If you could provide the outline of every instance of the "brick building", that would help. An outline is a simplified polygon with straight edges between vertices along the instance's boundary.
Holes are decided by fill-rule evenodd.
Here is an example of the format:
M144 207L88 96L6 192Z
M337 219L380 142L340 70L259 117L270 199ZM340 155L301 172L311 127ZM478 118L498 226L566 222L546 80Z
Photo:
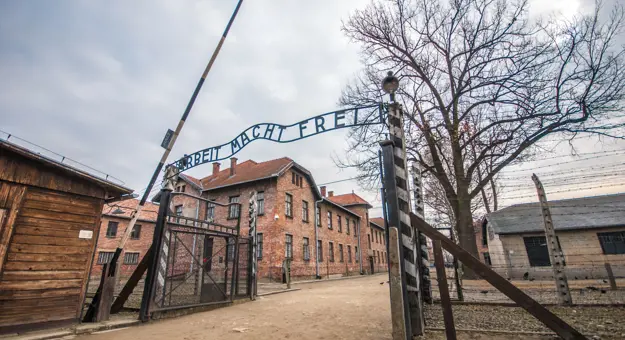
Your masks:
M134 199L130 199L124 201L116 202L104 205L100 225L95 260L92 268L91 277L100 278L103 264L109 262L113 255L117 247L120 240L124 235L130 219L130 213L138 206L138 200ZM120 269L121 276L129 276L134 270L136 266L143 257L152 242L155 223L159 206L151 203L146 203L125 246L124 252L121 256Z
M263 162L247 161L240 163L232 157L230 167L222 170L220 163L213 163L212 175L199 179L181 173L175 189L177 193L184 193L225 205L229 203L241 203L241 212L234 206L226 207L182 195L174 195L171 203L172 213L186 217L223 222L234 224L241 213L241 236L247 236L249 231L247 208L252 192L257 191L258 215L257 222L258 244L258 270L260 280L282 280L284 272L283 265L287 257L291 259L291 277L301 279L339 275L349 275L364 274L386 270L386 253L383 222L370 223L368 211L372 206L355 193L336 195L322 186L318 188L311 172L287 157ZM129 219L127 212L122 213L105 207L102 232L98 247L104 262L110 252L114 251ZM128 241L126 253L138 253L137 261L141 260L152 240L154 222L158 205L151 204L147 216L140 218L141 230L139 239ZM117 223L117 237L106 237L106 230L109 222ZM180 261L180 271L190 271L191 259ZM117 203L122 209L136 206L136 200ZM122 266L122 275L129 275L135 267L131 264ZM222 261L222 254L215 253L212 261ZM100 265L92 271L99 276ZM212 249L222 249L219 245L211 244ZM198 252L203 245L197 244Z
M604 264L610 263L615 276L620 277L625 276L625 194L615 194L553 201L549 202L550 209L557 239L563 251L565 270L569 279L606 278L607 274ZM529 278L552 277L553 273L545 237L543 219L539 202L514 205L487 215L482 225L487 236L482 239L487 242L493 269L508 277L514 278L531 277Z
M368 241L369 248L368 252L370 264L369 264L370 268L373 268L373 272L387 271L387 263L388 259L386 243L385 222L383 218L370 218Z
M490 256L488 245L488 235L486 231L486 227L485 218L477 221L476 220L473 224L474 231L477 249L478 249L479 259L484 263L488 265L492 265L492 262Z

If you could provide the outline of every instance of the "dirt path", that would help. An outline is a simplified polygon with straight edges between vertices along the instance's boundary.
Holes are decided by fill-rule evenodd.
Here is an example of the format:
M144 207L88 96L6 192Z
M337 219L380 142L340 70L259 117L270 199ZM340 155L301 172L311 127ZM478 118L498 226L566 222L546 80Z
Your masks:
M157 321L140 326L78 337L73 339L96 340L105 339L132 340L181 339L187 340L206 339L353 339L361 340L391 339L389 292L386 275L377 275L369 277L311 284L297 284L298 291L261 297L257 301L168 320ZM518 308L483 306L454 306L457 326L463 328L489 328L531 331L547 331L538 323ZM597 324L602 324L610 316L610 323L606 325L601 338L609 334L620 340L620 328L615 327L623 317L623 308L601 310L602 317L594 317L599 309L578 309L567 311L576 315L567 319L576 323L592 323L591 327L580 327L593 336ZM553 339L553 336L534 336L490 333L458 332L458 338L479 340L494 339ZM430 327L442 327L442 318L439 305L428 306L427 316ZM445 339L444 333L428 331L423 339ZM494 324L483 321L492 319L500 321Z
M298 291L261 297L256 301L220 309L157 322L107 333L89 335L75 338L93 340L106 339L129 340L182 339L188 340L201 339L373 339L391 339L388 284L379 285L387 279L382 274L370 277L321 283L297 285Z

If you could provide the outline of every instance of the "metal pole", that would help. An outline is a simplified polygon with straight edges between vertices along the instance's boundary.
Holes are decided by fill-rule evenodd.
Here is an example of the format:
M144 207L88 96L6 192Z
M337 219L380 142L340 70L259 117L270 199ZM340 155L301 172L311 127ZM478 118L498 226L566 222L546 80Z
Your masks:
M404 273L405 261L401 239L403 237L399 225L400 221L399 210L399 206L396 189L394 156L393 154L394 148L392 142L388 141L381 144L384 162L385 184L387 195L389 234L389 257L390 261L389 265L391 306L392 332L393 340L409 340L412 338L411 333L411 321L408 304L406 280Z
M556 281L556 289L560 303L564 305L571 305L572 301L569 289L567 277L564 268L564 257L555 233L553 222L547 200L543 185L537 176L533 173L532 178L534 182L537 190L537 194L541 205L541 209L544 221L544 225L546 241L552 267Z
M407 315L411 322L406 324L407 334L411 336L422 335L425 327L420 288L419 265L416 261L417 241L416 229L410 223L410 197L408 185L408 175L405 138L403 127L403 116L401 106L396 102L389 104L388 119L390 142L383 142L383 157L387 206L389 217L389 226L398 228L401 233L400 239L402 252L401 273L407 308Z
M242 4L243 0L239 0L235 9L223 33L221 38L208 63L189 101L169 143L165 146L165 150L154 172L136 209L131 214L131 219L124 235L118 244L116 251L111 261L111 270L116 270L118 260L124 246L148 198L156 180L164 165L188 117L196 99L203 85L205 80L215 61L218 55L237 14Z
M250 282L252 286L251 289L251 299L254 300L257 293L257 228L257 192L253 191L249 200L249 235L251 238L251 259L250 263L251 269L251 275Z
M420 292L419 302L424 301L432 304L431 282L429 264L429 257L426 237L416 229L416 251L417 255L416 259L416 263L418 263L420 275L419 294ZM414 207L415 214L424 220L424 213L423 192L421 170L419 166L415 161L412 165L413 181Z
M150 313L149 311L155 289L155 286L161 250L161 244L167 216L167 212L171 199L171 188L163 188L161 191L161 198L157 220L155 226L152 244L153 252L152 260L148 268L144 285L144 288L140 312L140 320L144 321L148 321L150 317Z

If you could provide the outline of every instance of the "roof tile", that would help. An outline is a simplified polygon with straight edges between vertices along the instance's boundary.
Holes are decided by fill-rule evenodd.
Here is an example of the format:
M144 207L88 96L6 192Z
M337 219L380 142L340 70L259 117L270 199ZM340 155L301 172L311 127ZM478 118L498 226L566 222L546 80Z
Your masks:
M348 194L336 195L329 197L326 198L331 201L333 201L332 202L343 206L358 205L364 205L371 206L368 202L356 194L354 193L350 193Z
M236 165L236 170L234 175L230 177L230 168L227 168L215 174L205 177L200 180L202 186L204 190L209 190L218 188L275 176L293 162L293 160L287 157L280 158L259 163L249 160Z

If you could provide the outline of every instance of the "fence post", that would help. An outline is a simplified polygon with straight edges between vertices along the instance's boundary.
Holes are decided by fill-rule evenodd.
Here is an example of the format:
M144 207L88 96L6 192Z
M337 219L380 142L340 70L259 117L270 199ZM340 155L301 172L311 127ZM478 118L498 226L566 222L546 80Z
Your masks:
M292 259L288 258L286 260L286 279L287 289L291 289L291 260Z
M605 263L605 266L609 281L611 289L612 290L616 290L617 288L617 286L615 278L610 263Z
M447 340L456 340L456 335L452 308L447 281L445 263L442 248L441 240L433 240L433 248L436 271L440 297L444 320L446 336Z
M554 226L544 188L538 177L534 173L531 178L535 183L543 217L546 240L551 263L556 281L556 289L558 293L558 297L560 304L571 305L572 301L569 289L567 277L564 268L563 263L564 259L562 250L556 236Z
M454 278L457 291L457 297L459 301L464 301L462 287L460 282L459 267L459 263L457 257L452 255L453 256ZM450 227L450 236L453 242L456 243L453 227Z
M145 322L149 320L150 314L149 310L155 290L156 278L161 273L157 273L159 265L159 260L161 253L162 240L167 218L167 212L170 202L172 189L168 187L164 187L160 193L161 197L158 214L153 236L152 246L153 248L151 262L149 265L146 276L140 310L140 320ZM164 277L158 277L158 283L164 285Z

